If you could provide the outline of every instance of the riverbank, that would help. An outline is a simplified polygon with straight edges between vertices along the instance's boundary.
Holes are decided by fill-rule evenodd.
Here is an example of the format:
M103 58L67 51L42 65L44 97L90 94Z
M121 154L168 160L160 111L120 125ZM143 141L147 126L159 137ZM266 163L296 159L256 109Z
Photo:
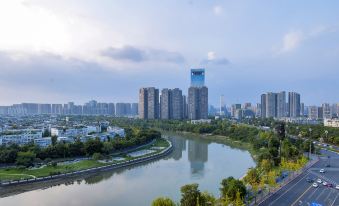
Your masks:
M134 150L130 153L125 153L121 156L114 155L109 162L93 160L83 160L76 162L54 166L50 165L40 168L36 169L18 168L14 168L0 169L0 174L1 186L15 185L47 180L59 178L63 178L67 176L71 176L83 174L114 169L133 165L149 161L160 158L169 154L173 150L172 145L170 141L160 138L154 143L148 147L140 146L139 150Z

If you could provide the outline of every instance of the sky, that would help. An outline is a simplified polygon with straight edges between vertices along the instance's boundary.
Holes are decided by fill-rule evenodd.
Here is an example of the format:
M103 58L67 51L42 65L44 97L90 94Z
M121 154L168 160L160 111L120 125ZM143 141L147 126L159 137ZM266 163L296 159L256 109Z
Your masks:
M119 0L0 0L0 105L7 105L24 102L51 103L64 103L70 101L80 104L93 99L103 102L137 102L139 87L181 88L185 95L190 84L190 68L206 68L206 85L209 89L209 104L218 105L220 95L224 95L226 105L248 102L256 103L260 101L260 94L266 92L293 91L301 93L301 101L308 105L339 102L339 1L294 0L278 1L264 0L260 1L248 0L227 1L207 0L145 0L139 1Z

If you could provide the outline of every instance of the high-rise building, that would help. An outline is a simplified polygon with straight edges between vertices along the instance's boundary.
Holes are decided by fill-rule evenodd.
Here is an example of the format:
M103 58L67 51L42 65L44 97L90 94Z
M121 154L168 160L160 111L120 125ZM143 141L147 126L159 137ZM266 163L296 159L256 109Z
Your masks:
M158 119L159 117L159 90L153 87L149 87L147 88L141 88L139 91L139 117L142 119Z
M172 90L170 89L164 88L166 89L162 89L160 99L160 115L161 119L171 119L172 109Z
M302 116L302 118L305 114L305 107L304 103L301 103L300 106L300 116Z
M300 94L299 94L295 92L289 92L288 97L289 113L289 117L299 117L300 115Z
M191 87L203 87L205 84L205 69L201 68L197 69L191 69Z
M319 117L318 111L318 107L316 106L309 106L308 109L308 118L312 119L313 120L317 120Z
M261 115L259 115L263 118L266 118L266 100L267 96L266 94L262 94L261 97Z
M115 104L113 103L108 103L108 114L114 116L115 116Z
M131 106L131 115L134 116L138 115L138 103L132 103Z
M232 117L236 117L237 111L237 110L241 110L241 104L233 104L231 107L231 115Z
M277 115L275 116L279 117L277 118L286 117L286 93L287 92L283 91L277 94Z
M330 104L328 103L324 103L322 104L323 118L326 119L330 119L332 118L332 114Z
M266 118L275 117L277 117L277 95L278 97L277 93L269 92L266 95Z
M176 88L172 90L171 102L171 106L172 108L170 112L171 112L171 118L174 119L183 119L183 99L182 90Z
M204 87L205 81L205 69L191 69L191 85L188 90L188 118L193 120L202 119L207 119L208 117L208 89L205 85Z
M251 103L247 102L249 103L244 103L243 109L252 109L252 107Z
M208 88L204 86L202 87L190 87L188 91L188 118L193 120L202 119L207 119L208 117Z

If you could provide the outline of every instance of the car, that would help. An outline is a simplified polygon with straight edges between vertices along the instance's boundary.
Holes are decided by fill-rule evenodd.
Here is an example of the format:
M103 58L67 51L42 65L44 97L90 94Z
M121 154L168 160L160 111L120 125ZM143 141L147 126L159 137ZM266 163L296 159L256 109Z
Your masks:
M321 184L322 182L322 180L321 179L317 179L317 183Z
M335 188L338 190L339 190L339 184L338 186L337 184Z
M321 173L325 173L325 170L324 169L320 169L319 173L320 172Z
M323 184L323 186L327 186L329 184L325 181L321 184Z
M333 188L333 184L332 183L328 183L327 186L328 187Z
M308 177L307 176L306 181L310 183L314 182L314 180L312 178Z
M318 184L317 183L313 183L312 186L316 188L318 187Z

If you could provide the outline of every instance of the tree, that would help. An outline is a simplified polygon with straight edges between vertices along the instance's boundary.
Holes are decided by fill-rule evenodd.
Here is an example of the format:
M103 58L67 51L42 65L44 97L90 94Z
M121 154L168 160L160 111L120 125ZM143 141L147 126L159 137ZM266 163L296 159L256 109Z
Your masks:
M95 153L92 155L92 159L97 160L99 160L103 158L103 156L99 153Z
M32 166L33 166L34 160L36 156L36 154L30 151L26 151L28 152L18 152L16 160L16 164L18 165L22 165L27 167Z
M240 197L243 198L246 194L246 188L242 181L235 179L232 177L228 177L227 179L223 179L221 183L221 186L223 187L220 188L221 196L224 198L228 197L231 201L234 201L236 198L237 191L238 192L240 193Z
M175 206L175 204L170 198L166 197L158 197L160 198L156 198L154 201L153 199L152 206Z
M86 154L89 155L93 155L95 153L101 153L102 151L102 150L103 145L97 137L94 141L93 139L87 141L84 146Z
M261 167L266 173L270 171L272 167L272 162L270 160L264 159L263 159L260 164Z
M236 193L235 206L244 206L245 205L242 196L241 198L241 194L238 190Z
M198 188L198 184L189 184L181 187L181 193L182 197L180 201L181 205L182 206L195 206L199 204L200 205L204 205L203 198L201 198L201 194Z

